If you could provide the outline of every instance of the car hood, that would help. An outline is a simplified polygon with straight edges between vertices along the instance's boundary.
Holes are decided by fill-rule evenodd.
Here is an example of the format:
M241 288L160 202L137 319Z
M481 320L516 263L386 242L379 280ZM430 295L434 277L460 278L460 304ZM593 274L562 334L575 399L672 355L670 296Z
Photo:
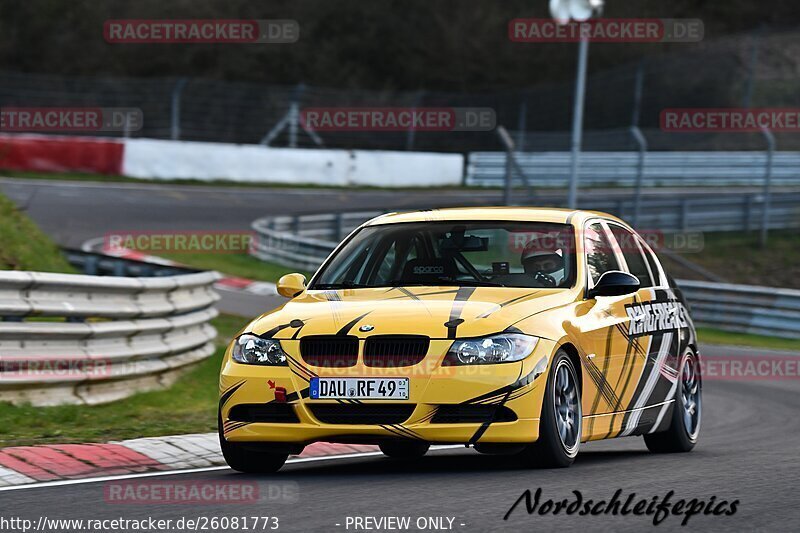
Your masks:
M278 339L301 338L308 335L333 334L360 336L391 334L414 334L425 335L435 339L474 337L497 333L513 327L518 322L549 309L563 306L575 301L575 295L572 290L494 287L432 287L428 286L314 291L307 291L275 311L262 316L255 320L248 329L257 334Z

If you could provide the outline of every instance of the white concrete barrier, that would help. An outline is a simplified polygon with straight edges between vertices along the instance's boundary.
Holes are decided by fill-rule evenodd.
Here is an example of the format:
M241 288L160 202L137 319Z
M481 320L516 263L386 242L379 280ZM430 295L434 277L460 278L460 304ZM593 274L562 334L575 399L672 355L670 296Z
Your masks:
M127 139L125 143L122 171L126 176L148 179L173 179L222 180L292 184L309 184L339 186L358 185L392 187L423 186L453 186L461 184L464 160L461 154L449 154L381 151L271 148L266 146L145 139Z

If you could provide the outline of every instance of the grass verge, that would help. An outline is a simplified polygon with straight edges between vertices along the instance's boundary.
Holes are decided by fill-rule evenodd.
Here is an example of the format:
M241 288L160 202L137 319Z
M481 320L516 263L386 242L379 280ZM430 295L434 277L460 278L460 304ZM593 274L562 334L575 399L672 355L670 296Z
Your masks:
M141 437L216 431L216 413L218 398L218 376L225 345L249 320L231 315L221 315L211 322L218 329L217 348L213 356L202 362L182 377L168 390L141 393L123 400L96 406L74 405L48 407L16 406L0 402L0 447L52 443L102 442Z
M0 193L0 270L32 270L37 271L71 273L75 272L52 241L26 216L22 213L12 201Z
M215 270L230 276L235 276L260 281L276 282L282 276L289 273L298 272L305 275L309 281L312 273L272 263L265 262L246 254L214 254L192 253L176 253L170 254L158 253L159 256L170 259L191 267L209 270Z
M697 327L698 339L701 345L705 344L726 345L743 346L770 349L792 351L800 353L800 340L779 338L745 333L739 333L704 327Z
M760 247L758 241L758 232L747 233L743 232L705 233L703 249L699 252L682 254L686 259L707 269L731 283L757 285L800 289L800 282L796 275L797 270L796 266L800 260L800 233L796 230L774 230L769 233L768 244L764 249ZM675 272L676 277L683 275Z

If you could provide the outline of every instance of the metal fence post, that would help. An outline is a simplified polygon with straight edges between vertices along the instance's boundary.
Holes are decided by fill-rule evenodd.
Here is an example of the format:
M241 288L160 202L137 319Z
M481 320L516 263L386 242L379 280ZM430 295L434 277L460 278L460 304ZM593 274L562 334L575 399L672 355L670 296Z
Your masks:
M87 275L97 275L99 262L99 258L96 256L87 256L84 263L83 268L83 273Z
M506 173L504 193L504 205L511 205L511 201L513 178L513 165L512 161L513 155L513 151L509 148L506 152Z
M744 205L743 228L745 232L750 233L752 229L752 215L754 199L753 200L753 195L746 195Z
M337 213L335 216L335 232L334 236L336 242L340 242L342 240L344 231L344 218L343 213Z
M577 204L577 196L580 165L580 161L585 92L589 42L587 37L583 37L580 41L579 47L578 70L576 84L574 103L571 148L571 170L568 199L568 206L572 209L576 208Z
M524 151L525 138L526 130L527 108L527 100L523 99L520 105L519 111L517 133L516 149L520 152Z
M635 228L639 225L643 184L645 156L648 147L646 139L639 127L645 68L643 61L637 69L634 91L634 104L630 131L639 148L637 164L637 172L635 184L634 201L634 211L632 223Z
M407 131L406 142L406 150L410 151L413 150L415 139L416 129L412 120L412 123ZM416 111L423 99L424 91L417 91L414 96L413 101L412 111L416 112Z
M504 194L503 199L504 205L511 205L511 199L513 180L513 159L514 143L506 128L502 126L498 126L496 130L499 137L506 150L506 158L505 179Z
M180 78L176 83L173 89L171 97L171 140L178 140L180 137L180 116L181 96L184 88L188 80L185 78Z
M646 139L638 126L634 125L630 130L639 147L637 163L637 172L635 184L634 199L633 227L637 228L639 224L641 208L642 195L644 174L645 158L648 147Z
M771 203L771 187L773 164L773 158L775 147L775 138L771 131L766 127L761 130L767 141L768 147L766 160L765 175L763 190L762 215L760 236L759 240L761 247L766 247L768 238L768 232Z
M288 126L289 130L288 135L290 148L297 148L297 139L299 116L299 109L297 100L293 100L290 105Z
M681 231L685 232L688 231L689 223L688 219L689 217L689 200L685 197L681 202L681 221L680 223Z

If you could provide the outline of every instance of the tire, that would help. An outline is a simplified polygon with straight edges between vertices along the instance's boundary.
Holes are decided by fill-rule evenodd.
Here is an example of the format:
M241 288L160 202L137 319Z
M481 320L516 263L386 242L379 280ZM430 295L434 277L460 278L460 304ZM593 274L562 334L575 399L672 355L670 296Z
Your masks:
M663 432L645 434L644 439L649 451L657 453L683 453L691 451L697 443L702 415L702 379L698 356L689 350L684 356L681 362L679 377L676 387L674 400L671 410L670 426Z
M580 384L575 366L565 351L559 350L555 355L547 381L541 414L538 440L528 446L517 455L523 467L562 468L571 466L579 451L582 433L582 414L580 390Z
M220 423L218 433L222 454L227 464L234 470L244 473L275 473L283 466L288 458L288 453L259 449L258 443L238 443L227 441L224 437Z
M430 444L426 442L410 441L389 441L378 444L381 452L388 457L396 459L415 459L424 456L430 448Z

